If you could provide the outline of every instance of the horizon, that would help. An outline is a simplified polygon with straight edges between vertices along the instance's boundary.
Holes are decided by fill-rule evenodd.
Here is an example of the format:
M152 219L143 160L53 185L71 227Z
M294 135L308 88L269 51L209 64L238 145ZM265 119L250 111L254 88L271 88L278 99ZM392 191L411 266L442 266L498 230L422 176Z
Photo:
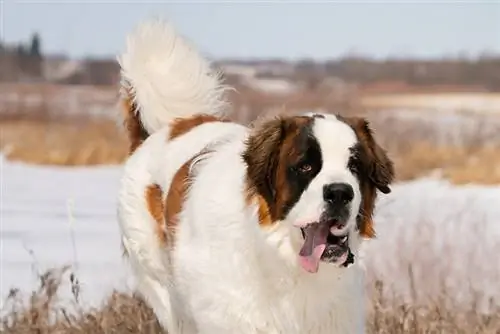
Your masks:
M179 32L192 41L204 54L215 60L273 60L298 61L306 59L320 61L340 59L350 55L380 60L389 59L440 59L475 58L485 55L500 55L500 2L443 2L436 4L426 2L412 3L339 2L307 4L292 2L246 3L230 4L222 2L212 3L161 3L153 2L140 4L136 2L115 3L111 2L63 3L56 1L32 2L3 2L1 10L4 20L1 33L5 44L28 43L33 33L39 33L42 43L42 53L49 55L64 55L71 59L103 59L116 57L124 47L126 36L140 21L156 16L170 20ZM109 17L117 17L116 21L109 23ZM357 24L360 20L366 24ZM254 24L257 17L259 24Z

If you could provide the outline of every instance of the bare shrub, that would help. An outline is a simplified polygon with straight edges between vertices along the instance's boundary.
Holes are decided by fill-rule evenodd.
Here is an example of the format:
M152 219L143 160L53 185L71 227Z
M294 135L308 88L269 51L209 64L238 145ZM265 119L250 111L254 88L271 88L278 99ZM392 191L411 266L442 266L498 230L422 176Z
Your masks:
M12 289L4 304L0 321L1 333L18 334L87 333L97 334L118 333L133 333L144 334L161 333L161 329L151 309L137 295L115 291L105 300L99 309L95 308L85 309L79 305L77 280L71 272L69 276L73 297L71 301L61 304L57 297L62 286L62 279L68 279L69 266L59 270L53 269L39 276L39 286L37 290L32 292L30 297L26 299L20 290Z

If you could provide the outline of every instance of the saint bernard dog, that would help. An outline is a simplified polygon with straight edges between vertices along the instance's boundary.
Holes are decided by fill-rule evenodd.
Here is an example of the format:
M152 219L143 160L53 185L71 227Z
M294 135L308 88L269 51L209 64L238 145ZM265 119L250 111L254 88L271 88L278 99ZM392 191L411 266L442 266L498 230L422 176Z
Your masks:
M392 163L385 151L375 141L366 119L329 114L307 113L262 119L248 127L230 121L227 117L230 107L224 96L228 88L221 83L221 76L190 42L177 33L169 22L155 19L142 23L128 36L124 53L118 57L122 78L121 92L126 130L130 140L130 155L125 163L118 197L118 217L125 257L130 265L139 291L169 334L262 334L266 333L303 334L361 333L365 331L365 302L363 274L358 255L361 241L374 236L372 216L378 191L389 194L394 172Z

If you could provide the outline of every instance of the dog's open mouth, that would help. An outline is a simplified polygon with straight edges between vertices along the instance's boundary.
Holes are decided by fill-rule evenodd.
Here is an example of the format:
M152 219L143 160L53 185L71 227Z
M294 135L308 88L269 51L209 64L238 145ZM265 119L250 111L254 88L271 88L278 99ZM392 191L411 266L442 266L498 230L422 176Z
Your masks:
M299 253L300 265L307 271L313 273L317 272L320 261L346 266L353 262L353 255L349 247L349 237L347 231L341 234L338 233L340 223L334 220L329 220L321 222L309 224L301 229L304 239L304 243Z

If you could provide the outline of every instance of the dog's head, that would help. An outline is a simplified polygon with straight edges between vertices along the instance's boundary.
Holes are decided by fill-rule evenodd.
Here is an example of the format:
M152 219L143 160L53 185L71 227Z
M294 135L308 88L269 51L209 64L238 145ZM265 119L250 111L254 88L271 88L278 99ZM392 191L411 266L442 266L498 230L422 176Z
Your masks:
M367 121L362 118L351 118L322 114L307 114L301 116L283 117L267 121L254 129L248 140L246 150L243 156L246 164L250 198L256 198L259 206L259 218L262 225L281 225L289 230L292 238L296 240L296 250L302 267L311 272L317 272L320 261L344 266L352 262L351 245L350 239L359 235L363 237L374 237L372 217L377 191L388 194L394 174L393 164L384 151L375 141Z

